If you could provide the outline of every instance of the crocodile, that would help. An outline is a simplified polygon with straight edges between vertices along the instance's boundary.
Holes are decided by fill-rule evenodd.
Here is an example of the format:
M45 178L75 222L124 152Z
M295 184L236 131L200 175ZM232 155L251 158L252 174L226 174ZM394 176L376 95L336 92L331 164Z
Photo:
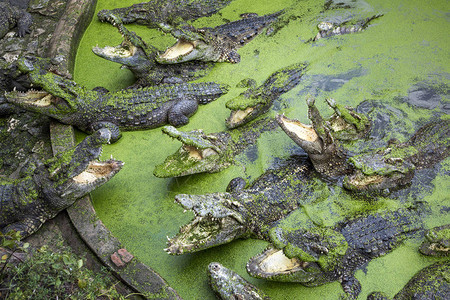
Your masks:
M450 250L450 224L446 224L448 225L439 226L431 229L427 231L425 235L426 239L419 248L420 253L430 256L440 257L444 257L449 256Z
M163 163L156 166L153 173L157 177L176 177L206 172L211 173L218 172L228 167L236 162L236 157L254 145L259 137L263 134L278 129L277 123L274 119L266 118L251 123L245 126L231 130L214 133L206 134L201 130L195 130L188 132L182 132L171 126L166 126L162 128L163 133L179 140L183 145L174 153L168 156Z
M281 69L272 74L260 87L251 87L246 91L242 93L237 97L227 102L226 107L231 110L230 116L226 121L227 128L234 128L240 126L249 122L268 111L276 99L296 86L300 81L308 65L307 63L296 63Z
M316 36L311 41L316 41L320 39L338 35L357 33L362 31L366 29L369 25L369 23L376 19L380 18L384 14L377 14L370 17L358 20L355 24L349 24L349 21L341 22L336 24L332 22L323 22L319 23L317 27L318 27L319 31Z
M253 16L253 14L240 20L231 22L212 28L208 27L200 28L196 28L192 26L184 26L174 27L167 24L161 24L161 29L172 34L178 40L173 46L169 48L155 59L160 63L168 64L181 63L193 60L202 61L223 62L238 63L241 56L237 53L237 49L245 45L258 35L268 26L276 21L283 11L280 11L269 15L259 16Z
M2 38L13 28L17 26L17 35L20 37L24 37L26 33L30 33L30 26L32 25L33 21L31 14L27 12L23 9L11 4L8 2L0 2L0 38Z
M162 83L178 83L197 79L206 75L213 67L213 63L199 62L188 62L184 64L176 64L172 65L164 64L160 64L155 61L156 56L161 52L158 49L144 42L141 37L134 32L129 31L124 25L119 16L111 15L108 19L118 30L123 38L123 42L119 45L114 47L108 46L101 48L97 46L92 49L95 54L103 58L120 64L131 71L138 80L132 87L138 87L156 85Z
M54 217L61 211L72 205L75 201L105 183L115 175L123 166L123 162L112 159L98 162L102 149L102 145L110 141L111 133L108 129L104 128L87 137L77 145L47 160L43 161L37 158L33 158L23 166L19 179L13 179L6 177L0 177L0 204L1 208L0 215L0 226L2 234L12 231L19 232L22 238L28 236L37 231L45 221Z
M194 20L201 17L210 16L229 4L232 0L188 0L190 1L182 0L156 0L132 5L132 6L121 8L117 8L110 10L100 10L97 15L100 21L105 22L111 22L110 16L113 15L120 17L125 24L134 23L145 25L151 28L157 28L160 23L168 22L175 25L190 20Z
M415 299L419 300L438 299L450 299L450 261L438 261L418 271L408 282L393 298L395 300L404 300ZM374 292L368 295L367 300L386 300L390 299L385 293L379 292Z
M349 162L354 168L352 174L345 176L343 184L346 189L357 191L370 191L383 190L397 188L409 184L414 176L415 171L422 169L431 167L448 156L450 152L450 120L441 120L430 122L421 127L409 140L403 143L399 143L395 141L390 141L386 147L382 147L371 152L355 155L349 158Z
M357 114L353 109L338 104L332 99L326 99L329 105L336 113L327 120L323 119L315 105L315 99L309 96L305 98L308 105L308 116L313 125L306 125L296 120L287 117L283 115L278 115L276 119L280 126L290 138L307 152L315 168L319 173L329 177L334 177L351 172L351 168L348 162L349 154L342 146L339 140L350 140L359 138L367 134L370 128L370 120L362 114Z
M268 300L271 298L262 291L247 281L235 272L216 262L213 262L208 265L209 276L209 280L211 287L218 297L225 300L234 299L263 300Z
M83 131L90 133L102 128L109 128L113 135L111 141L116 142L121 136L120 129L127 130L133 130L155 128L168 123L175 126L186 125L189 121L189 117L195 113L199 104L207 104L227 92L228 86L211 82L197 83L167 84L136 89L131 89L109 92L102 88L89 90L73 81L52 73L43 70L40 65L44 63L45 59L33 57L24 57L19 60L19 68L24 72L28 72L31 82L36 86L42 87L43 91L30 91L23 93L13 91L5 94L8 102L31 111L43 114L52 117L65 124L73 125Z
M307 152L315 168L320 174L330 177L344 176L343 184L345 188L355 191L382 191L402 187L410 183L416 170L430 167L447 157L450 151L450 120L432 121L420 128L407 142L401 143L390 140L387 146L378 148L371 151L356 154L348 152L343 146L341 135L337 134L333 124L323 119L314 104L314 99L306 98L309 107L308 114L313 126L306 125L281 115L276 118L279 124L289 137ZM362 115L347 110L343 114L343 107L338 105L332 100L327 101L333 109L340 111L337 115L354 129L356 136L364 136L370 128L370 121ZM345 129L345 136L349 135L349 130Z
M240 178L233 179L230 183L226 192L222 192L199 195L180 194L175 196L175 201L179 203L184 209L193 211L195 215L191 222L181 227L178 234L168 240L168 246L165 251L173 255L179 255L199 251L230 242L239 238L249 238L268 239L268 231L276 222L304 204L314 200L313 186L306 181L313 176L314 171L308 160L303 156L293 158L277 168L269 170L259 177L247 188L244 179Z
M347 219L332 226L306 225L296 224L296 226L277 226L270 231L271 243L263 252L250 259L247 264L247 271L251 276L268 280L284 282L296 282L306 286L314 287L330 282L337 281L341 283L347 299L356 299L361 290L361 285L354 276L355 271L361 268L373 259L385 255L397 247L402 241L420 231L422 227L418 211L414 209L401 209L393 211L378 212Z

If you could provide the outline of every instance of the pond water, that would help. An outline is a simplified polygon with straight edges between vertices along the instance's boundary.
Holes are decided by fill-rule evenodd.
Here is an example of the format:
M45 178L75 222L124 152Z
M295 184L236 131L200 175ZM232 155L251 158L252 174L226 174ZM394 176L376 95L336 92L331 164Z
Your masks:
M216 132L226 130L224 121L230 113L223 104L243 91L235 85L244 78L254 78L259 85L274 71L293 63L306 61L310 64L300 84L277 100L270 114L283 113L308 124L305 95L312 94L317 98L316 104L325 116L331 114L324 101L324 97L331 97L341 104L356 106L361 103L378 103L394 113L387 127L377 127L380 144L394 137L404 141L418 128L430 119L447 118L450 107L448 92L450 68L450 49L448 1L389 0L372 0L356 2L356 8L323 12L323 2L314 0L257 1L235 0L218 14L192 22L196 27L221 25L227 20L238 20L241 13L252 12L262 15L275 12L288 7L286 13L295 16L287 25L272 36L261 35L238 51L241 56L240 64L218 63L202 81L213 81L230 84L231 88L228 94L205 106L201 106L188 125L181 127L183 131L201 128L206 132ZM181 193L199 194L224 191L231 178L241 176L251 181L268 169L275 161L299 152L298 147L282 133L263 134L251 154L245 153L238 157L238 163L219 173L194 175L181 178L167 179L155 178L152 173L155 166L180 147L179 143L162 134L160 129L125 133L118 143L104 147L103 157L113 156L125 162L125 166L117 176L93 193L94 206L100 218L128 250L159 273L184 299L214 299L207 283L206 268L211 261L217 261L232 269L262 289L274 299L335 299L343 292L338 282L312 288L293 283L280 283L254 279L247 275L245 265L248 259L260 252L267 246L267 242L255 240L240 240L201 252L179 256L171 256L162 251L166 246L166 236L176 235L179 227L192 219L192 213L183 213L183 209L173 201L175 195ZM116 64L97 57L91 51L93 46L118 45L122 40L120 34L109 24L101 23L94 17L80 44L75 67L75 81L92 88L101 85L111 90L123 88L133 83L133 75ZM364 269L355 273L362 285L361 299L374 290L383 291L392 296L421 268L436 260L420 256L416 250L420 240L411 240L391 253L373 261ZM449 200L449 158L434 168L433 181L406 198L412 200L423 200L432 204L434 214L425 220L427 227L448 223L448 215L438 212ZM366 17L378 13L384 13L367 30L361 33L324 39L314 43L304 43L318 33L316 27L319 21ZM173 38L156 30L136 25L127 25L147 42L162 50L174 43ZM117 1L99 0L96 11L127 6L141 1ZM395 199L382 198L377 205L390 205Z

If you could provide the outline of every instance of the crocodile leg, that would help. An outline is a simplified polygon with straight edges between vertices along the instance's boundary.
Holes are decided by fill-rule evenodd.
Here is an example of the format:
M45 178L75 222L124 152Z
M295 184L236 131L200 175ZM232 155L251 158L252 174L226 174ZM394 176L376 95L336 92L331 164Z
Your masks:
M170 109L168 113L168 122L172 125L178 127L176 126L181 126L187 124L189 121L189 117L193 115L196 111L198 107L198 104L196 100L191 98L188 98L184 100L177 103L171 108Z
M104 121L99 121L101 122L97 122L91 125L91 131L94 132L101 129L102 128L106 128L110 130L111 132L110 144L111 143L113 143L119 140L122 135L119 128L116 124L110 122Z
M14 223L12 223L5 227L1 229L2 234L3 233L7 233L13 231L20 232L21 236L24 237L28 236L37 231L42 225L45 222L46 218L44 217L28 217Z
M346 295L342 297L345 299L357 299L357 298L361 291L361 286L360 282L353 276L352 275L348 276L344 276L342 280L341 285Z

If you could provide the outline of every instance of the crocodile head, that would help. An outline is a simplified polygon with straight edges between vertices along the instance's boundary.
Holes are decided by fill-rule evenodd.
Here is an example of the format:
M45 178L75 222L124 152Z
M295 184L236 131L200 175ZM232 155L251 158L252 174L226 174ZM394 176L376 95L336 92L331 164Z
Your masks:
M109 11L101 11L102 15L101 20L107 21L117 28L123 39L123 42L119 45L114 47L108 46L101 48L97 46L92 49L95 54L103 58L123 65L130 68L141 68L146 65L150 64L154 64L154 59L158 51L158 50L150 45L148 45L134 32L129 31L124 25L120 18Z
M288 282L298 282L307 286L316 286L328 282L327 274L334 271L340 264L341 259L346 253L348 245L343 235L337 231L330 228L314 227L301 229L282 228L276 227L272 229L270 234L271 240L275 246L270 246L260 254L250 259L247 265L247 269L250 275L260 278L277 281Z
M422 244L419 249L422 254L432 256L441 257L450 256L450 224L439 226L440 227L435 227L426 232L425 236L426 240Z
M217 262L213 262L208 265L209 276L209 280L211 287L216 294L222 299L258 299L260 300L271 299L256 287L247 281L232 270L225 267Z
M282 115L278 115L276 119L278 123L288 136L306 152L310 158L314 167L319 173L328 177L335 177L347 174L351 171L351 165L347 162L348 154L341 146L339 141L334 135L329 123L324 120L315 106L315 99L309 96L305 98L308 106L308 116L311 121L312 125L306 125L296 120L288 118Z
M414 147L403 147L394 145L382 149L375 153L367 153L353 156L349 158L349 162L354 166L354 172L350 175L346 176L343 183L344 187L351 190L360 191L373 191L389 189L400 187L410 182L415 172L415 166L411 163L404 159L411 155L411 151L415 151Z
M149 22L146 22L146 20L152 13L152 7L153 3L149 2L147 3L143 3L135 4L131 6L122 8L118 8L110 10L105 9L98 12L97 16L100 22L108 22L114 25L114 21L113 17L119 18L126 24L135 22L139 24L148 25Z
M254 94L252 89L250 89L245 92L241 94L237 97L231 100L226 103L226 107L231 110L230 116L226 119L226 126L229 128L235 128L242 125L247 123L256 118L267 111L272 106L272 102L263 97L258 93Z
M98 161L101 154L103 144L109 143L111 136L110 130L105 128L97 131L91 135L86 137L82 142L68 150L60 153L54 157L44 162L42 167L45 167L46 171L36 175L41 187L51 201L57 201L57 206L63 207L85 195L106 182L114 176L123 167L123 162L117 160L111 159L104 161Z
M230 116L226 121L227 128L234 128L240 126L249 122L268 111L276 99L296 86L300 81L308 65L307 63L294 63L275 72L260 86L256 88L256 82L247 80L243 81L238 85L247 84L252 84L247 91L243 92L237 97L228 101L226 107L231 110Z
M248 230L246 226L246 221L241 210L242 208L240 203L233 200L231 193L213 193L215 194L195 195L191 195L181 194L176 196L175 201L182 205L186 209L192 210L195 215L194 219L189 223L180 228L179 232L175 237L168 239L168 246L165 250L170 254L177 255L199 251L230 242L247 234Z
M55 96L45 91L32 90L28 90L27 92L14 91L6 93L6 98L8 102L31 111L40 113L51 116L55 117L57 116L52 113L77 112L77 107L75 103L71 101L66 101L63 99Z
M225 150L230 136L223 134L205 134L200 130L196 130L188 132L184 132L178 131L174 126L166 126L162 128L162 132L178 140L184 144L173 154L167 157L163 163L155 167L154 174L157 177L176 177L205 172L216 172L229 165L224 160Z
M165 23L162 28L163 30L168 31L178 40L173 46L168 48L165 52L156 57L156 61L163 64L170 64L181 63L194 60L201 61L214 61L219 62L228 60L224 57L222 57L222 51L218 51L225 46L219 44L221 40L209 34L209 28L201 28L197 29L189 26L174 29Z
M351 107L344 106L337 103L334 99L326 98L327 103L335 112L330 118L326 120L327 125L330 130L333 137L339 140L356 140L361 138L365 136L369 132L371 125L369 118L363 114L358 113Z
M98 92L88 90L74 82L63 77L47 71L49 60L42 58L25 56L18 59L18 66L21 71L27 73L32 84L41 87L42 91L30 90L26 92L13 91L5 93L6 100L10 103L28 110L50 116L60 120L67 114L75 113L84 106L91 107L92 103L98 99Z
M240 62L240 56L237 52L238 48L243 46L257 36L268 26L277 20L277 19L285 11L280 11L269 15L261 16L254 16L253 14L245 15L244 19L227 23L213 28L207 27L198 29L192 26L181 26L176 28L164 23L160 24L160 28L164 31L171 33L177 40L176 44L168 49L156 59L158 62L167 64L180 63L193 60L202 61L227 62L236 63Z

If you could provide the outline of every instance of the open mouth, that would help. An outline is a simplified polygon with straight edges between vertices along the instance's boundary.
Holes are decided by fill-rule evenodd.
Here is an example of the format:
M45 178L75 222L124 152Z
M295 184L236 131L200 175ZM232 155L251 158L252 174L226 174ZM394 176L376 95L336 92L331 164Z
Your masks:
M227 243L241 236L245 233L245 228L238 214L223 207L218 204L214 209L207 206L216 206L215 201L219 199L210 199L210 204L200 200L195 201L190 198L197 198L197 195L177 195L174 200L182 205L185 209L190 209L194 211L195 216L191 222L181 227L178 234L172 238L168 238L168 246L165 251L173 255L180 255L184 253L194 252ZM198 197L203 197L214 198L214 194L208 195L198 195Z
M165 251L173 255L179 255L186 253L194 252L206 249L210 247L226 243L234 239L234 235L232 238L219 240L220 235L224 236L231 230L227 229L231 227L239 226L238 222L232 218L217 218L196 216L191 222L181 227L178 234L174 237L168 240L168 246Z
M7 98L10 98L19 103L31 105L38 107L46 107L51 105L55 103L59 98L54 96L49 93L44 91L31 90L26 92L15 92L7 93Z
M204 172L213 171L219 156L218 152L211 148L202 149L191 145L183 145L177 152L167 157L163 163L156 166L153 173L157 177L163 178L184 176L187 175Z
M351 190L361 190L370 189L370 187L375 187L384 182L384 177L376 174L372 175L365 175L361 173L363 172L358 171L353 175L345 177L344 182L344 187Z
M134 56L136 52L137 47L136 47L130 43L128 43L125 41L119 45L114 47L110 46L106 46L102 48L98 47L99 46L93 47L92 51L95 53L95 54L104 58L128 58Z
M290 119L282 115L278 115L277 120L282 128L290 137L294 136L298 139L305 140L303 141L313 142L319 139L318 135L314 129L311 125L306 125L302 123L297 120Z
M188 158L200 161L207 157L214 155L218 155L218 154L215 150L211 148L201 149L194 146L187 145L183 145L182 147L184 151L188 152Z
M191 42L183 39L179 39L174 46L173 46L169 48L162 54L157 58L158 62L163 63L175 63L177 62L184 57L192 53L195 48L196 47L195 42Z
M82 185L89 185L94 184L100 181L106 181L109 179L121 169L123 165L123 162L115 160L110 160L106 161L91 161L85 170L76 176L72 178L75 183Z
M145 43L134 32L130 32L123 24L122 20L118 17L113 14L109 11L105 11L101 20L109 22L114 25L113 26L117 28L119 32L122 36L123 40L121 44L117 46L107 46L100 48L99 46L93 47L92 51L97 55L103 58L117 62L126 64L136 55L138 51L138 47L144 47Z
M297 258L289 258L283 254L283 250L276 249L271 246L262 253L250 259L250 260L247 264L247 269L250 275L259 278L263 278L270 279L276 276L291 274L296 272L301 271L308 266L309 262L302 261Z
M165 161L161 164L157 165L154 170L154 175L161 178L182 176L204 172L214 172L221 168L220 161L223 144L219 137L213 134L211 135L206 135L200 130L188 132L182 132L171 126L164 126L162 132L179 141L183 144L176 152L166 157Z
M253 107L249 107L244 110L236 110L232 111L228 119L227 118L227 123L228 127L232 128L242 123L254 110L254 108Z

